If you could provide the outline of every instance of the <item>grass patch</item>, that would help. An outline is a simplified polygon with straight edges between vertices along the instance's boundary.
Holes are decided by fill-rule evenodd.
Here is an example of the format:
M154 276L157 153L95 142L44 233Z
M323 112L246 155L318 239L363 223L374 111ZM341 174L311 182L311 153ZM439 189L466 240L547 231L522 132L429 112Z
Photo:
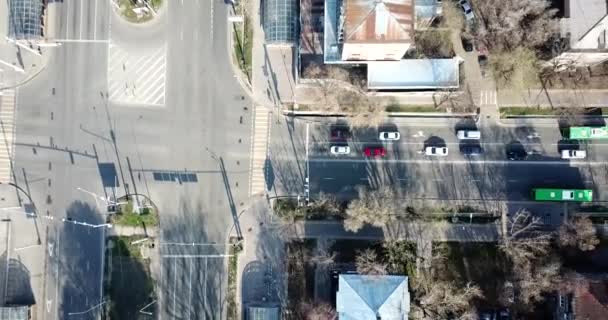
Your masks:
M111 237L112 247L108 249L111 253L105 256L107 260L106 267L106 293L109 297L109 310L110 318L115 319L145 319L146 316L138 312L144 307L155 299L154 288L154 283L150 274L149 259L142 258L141 247L148 244L142 243L134 245L130 243L143 237Z
M312 239L307 239L303 241L293 241L286 244L287 270L287 279L288 309L293 319L301 319L300 314L300 307L303 302L312 301L314 297L314 267L309 263L312 257L313 251L316 245L316 241Z
M136 1L132 0L119 0L118 3L119 11L122 17L124 17L128 21L134 23L141 23L146 22L155 17L155 13L153 12L144 13L139 17L133 9L142 8L148 9L146 6L140 6L136 4ZM148 2L154 11L158 11L162 4L163 0L152 0Z
M143 208L141 215L133 211L133 205L132 201L128 201L127 204L121 205L119 209L116 213L111 216L111 222L114 224L127 226L140 227L144 225L147 226L158 226L158 215L156 211L152 208Z
M441 112L443 111L439 109L432 105L407 105L397 104L388 105L385 109L386 112L417 112L424 113Z
M274 204L273 210L277 216L287 221L298 220L339 220L343 219L343 215L338 212L333 212L329 209L321 205L316 205L313 201L312 204L307 206L305 205L298 206L297 200L293 199L277 199ZM340 211L344 211L342 207Z
M251 19L248 14L243 14L243 23L233 23L233 37L234 53L240 69L246 75L249 82L251 82L251 69L252 57L253 35L253 29L251 25ZM245 12L238 5L236 11Z
M573 112L572 110L568 111L567 108L559 108L537 107L500 107L499 110L501 116L518 116L539 115L558 116L562 115L566 115L574 113L581 115L604 115L608 114L608 107L586 108L576 108Z
M231 244L233 244L230 248L229 253L231 256L229 257L228 274L228 283L227 306L227 320L238 320L238 306L236 302L237 275L237 271L238 265L237 265L239 253L242 251L242 243L237 244L236 239L232 238L230 240Z

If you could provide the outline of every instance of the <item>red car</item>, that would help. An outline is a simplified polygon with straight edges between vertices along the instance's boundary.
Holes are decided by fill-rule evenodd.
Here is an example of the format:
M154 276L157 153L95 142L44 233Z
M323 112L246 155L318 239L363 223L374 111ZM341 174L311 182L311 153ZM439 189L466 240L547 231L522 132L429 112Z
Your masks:
M364 150L365 155L368 157L374 157L381 156L381 157L385 156L386 152L385 148L383 147L366 147Z

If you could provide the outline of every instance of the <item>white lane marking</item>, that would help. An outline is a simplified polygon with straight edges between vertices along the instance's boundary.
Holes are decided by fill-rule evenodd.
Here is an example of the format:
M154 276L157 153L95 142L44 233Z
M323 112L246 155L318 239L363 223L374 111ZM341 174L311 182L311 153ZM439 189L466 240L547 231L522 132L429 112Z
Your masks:
M335 180L335 178L331 177L324 177L321 179L328 180Z
M189 306L192 306L192 266L194 263L195 262L191 260L189 266L190 266L189 275ZM189 308L188 318L191 319L191 312L192 308Z
M214 1L210 1L210 40L213 41L213 30L214 18L213 20L214 14Z
M80 14L79 31L79 40L82 39L83 20L83 16L84 4L83 5L84 0L80 0Z
M70 20L66 18L69 17L70 17L70 7L71 1L67 1L66 13L66 17L65 21L66 31L64 39L69 39L69 30Z
M207 310L206 305L207 305L207 301L206 297L207 297L206 291L207 271L207 261L208 261L205 257L204 262L205 260L203 271L204 269L203 275L204 273L203 286L203 310ZM206 318L206 312L205 314L205 320Z
M97 10L97 6L98 2L99 1L95 0L94 13L94 17L93 28L94 26L93 35L93 39L96 39L96 26Z
M173 302L174 314L178 313L177 312L176 303L176 294L177 288L176 290L177 282L177 259L175 259L174 262L174 271L173 271L175 275L174 277L173 290Z
M182 40L183 42L184 38L184 32L182 28L180 31L180 40Z

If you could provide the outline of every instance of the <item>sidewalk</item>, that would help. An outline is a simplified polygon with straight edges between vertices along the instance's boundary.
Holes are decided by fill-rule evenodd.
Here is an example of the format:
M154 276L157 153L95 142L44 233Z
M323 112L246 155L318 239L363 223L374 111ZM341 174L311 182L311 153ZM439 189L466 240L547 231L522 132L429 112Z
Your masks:
M269 107L278 107L282 103L294 102L295 98L296 82L295 77L296 73L295 66L297 55L294 46L284 45L272 45L266 44L261 15L265 10L261 7L263 0L252 0L251 3L253 10L252 18L253 36L252 59L252 84L253 99L257 104Z
M238 255L237 270L237 277L236 300L239 310L243 310L246 305L250 303L276 304L286 303L286 278L283 266L285 251L285 240L280 229L276 228L276 225L272 223L271 211L265 197L258 196L254 199L251 207L241 215L239 219L244 241L243 251Z
M289 228L289 236L296 239L315 238L372 239L373 240L389 239L412 241L416 241L422 238L445 242L492 242L499 240L500 230L500 226L496 224L458 224L423 222L401 222L393 223L384 231L379 228L367 226L355 233L345 230L342 223L338 221L298 221Z

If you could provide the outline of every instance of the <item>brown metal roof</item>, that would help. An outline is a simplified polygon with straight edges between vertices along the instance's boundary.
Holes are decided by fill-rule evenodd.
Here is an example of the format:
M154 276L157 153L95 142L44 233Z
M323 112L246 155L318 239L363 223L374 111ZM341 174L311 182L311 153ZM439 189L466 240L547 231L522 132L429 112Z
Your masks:
M414 0L344 0L345 4L344 37L344 42L413 42L414 22Z

